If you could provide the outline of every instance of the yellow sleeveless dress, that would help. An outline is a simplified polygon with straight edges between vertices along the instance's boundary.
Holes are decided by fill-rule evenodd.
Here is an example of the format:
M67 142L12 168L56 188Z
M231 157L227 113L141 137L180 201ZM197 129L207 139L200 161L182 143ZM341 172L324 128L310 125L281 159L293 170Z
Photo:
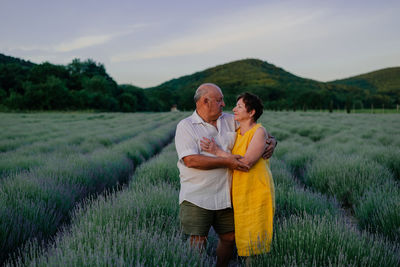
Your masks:
M247 256L260 254L270 251L273 233L273 218L275 210L275 198L274 185L268 159L267 161L261 157L248 173L234 170L232 184L232 197L234 214L235 234L236 244L239 256ZM253 128L248 131L242 136L238 128L237 135L232 154L236 154L244 156L255 132L262 124L256 124Z

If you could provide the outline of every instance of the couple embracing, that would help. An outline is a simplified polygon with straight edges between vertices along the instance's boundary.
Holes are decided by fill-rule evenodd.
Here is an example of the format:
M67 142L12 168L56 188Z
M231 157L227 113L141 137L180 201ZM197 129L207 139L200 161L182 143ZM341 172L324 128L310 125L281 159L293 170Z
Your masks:
M229 262L232 257L235 241L239 256L247 256L257 255L268 252L271 246L273 231L273 218L275 209L274 186L268 160L271 156L276 145L276 141L257 121L263 111L262 102L258 97L249 93L241 94L233 111L234 115L223 113L222 110L225 105L221 89L215 84L208 83L202 85L197 89L194 97L196 108L192 115L182 120L177 127L175 139L175 144L179 159L177 164L180 172L181 189L179 199L181 225L184 233L190 236L191 245L201 250L205 248L210 227L213 226L219 237L217 249L217 266L228 266Z

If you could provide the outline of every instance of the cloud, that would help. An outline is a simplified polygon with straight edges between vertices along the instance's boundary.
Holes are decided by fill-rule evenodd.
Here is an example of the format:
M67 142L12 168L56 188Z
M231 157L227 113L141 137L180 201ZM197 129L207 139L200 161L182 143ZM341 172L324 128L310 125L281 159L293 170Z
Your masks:
M62 43L55 46L52 48L57 52L68 52L85 48L106 43L118 37L131 34L140 28L144 28L145 24L137 24L130 26L127 30L116 32L116 33L96 35L91 35L87 36L79 37L71 41Z
M245 42L290 28L306 23L321 15L320 12L313 13L308 12L294 11L296 16L290 15L289 17L285 11L280 13L275 10L273 14L271 8L265 6L262 8L250 9L237 13L210 19L206 22L192 30L192 34L186 35L154 45L151 45L143 49L131 52L120 53L110 57L111 62L122 62L146 59L153 59L189 55L205 53L216 49L231 45L237 44L244 41Z
M62 43L53 47L53 49L57 52L69 52L71 51L89 47L105 43L113 39L115 36L114 34L110 34L108 35L97 35L80 37L69 42Z
M39 52L41 51L47 54L50 52L57 53L65 53L90 47L98 45L104 44L124 35L128 35L133 33L137 30L146 26L146 24L137 24L129 26L124 30L120 31L111 33L107 33L94 35L89 35L77 37L73 39L56 44L50 45L17 45L10 48L4 48L2 49L13 50L13 51L17 50L25 52L33 52L31 51Z
M31 51L39 52L41 51L46 53L51 52L59 52L63 53L81 49L89 47L96 45L103 44L116 37L112 34L107 35L102 35L82 36L67 42L63 42L55 45L31 45L15 46L9 50L17 50L25 52L33 52Z

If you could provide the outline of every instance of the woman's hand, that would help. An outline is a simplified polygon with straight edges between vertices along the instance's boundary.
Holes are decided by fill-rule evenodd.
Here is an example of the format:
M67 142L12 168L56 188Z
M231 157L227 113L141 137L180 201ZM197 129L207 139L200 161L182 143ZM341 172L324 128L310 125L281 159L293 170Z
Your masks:
M222 150L216 143L214 139L215 138L209 139L205 137L204 136L202 140L200 140L200 146L203 151L219 156L216 154L219 154Z

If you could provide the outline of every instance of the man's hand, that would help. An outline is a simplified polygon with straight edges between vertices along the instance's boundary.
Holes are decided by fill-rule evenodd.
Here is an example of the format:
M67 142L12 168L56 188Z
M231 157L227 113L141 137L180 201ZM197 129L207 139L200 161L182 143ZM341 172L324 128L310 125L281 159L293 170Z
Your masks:
M244 163L239 160L240 159L243 157L239 155L231 155L231 156L227 158L227 159L229 163L229 168L232 169L241 171L246 172L248 172L250 168L250 167L248 164Z
M202 140L200 140L200 146L203 151L216 155L218 155L218 153L221 149L220 148L216 143L214 139L214 138L209 139L205 137L204 136Z
M277 142L275 138L272 136L270 136L266 141L267 146L262 156L265 159L269 159L272 155L276 146Z

